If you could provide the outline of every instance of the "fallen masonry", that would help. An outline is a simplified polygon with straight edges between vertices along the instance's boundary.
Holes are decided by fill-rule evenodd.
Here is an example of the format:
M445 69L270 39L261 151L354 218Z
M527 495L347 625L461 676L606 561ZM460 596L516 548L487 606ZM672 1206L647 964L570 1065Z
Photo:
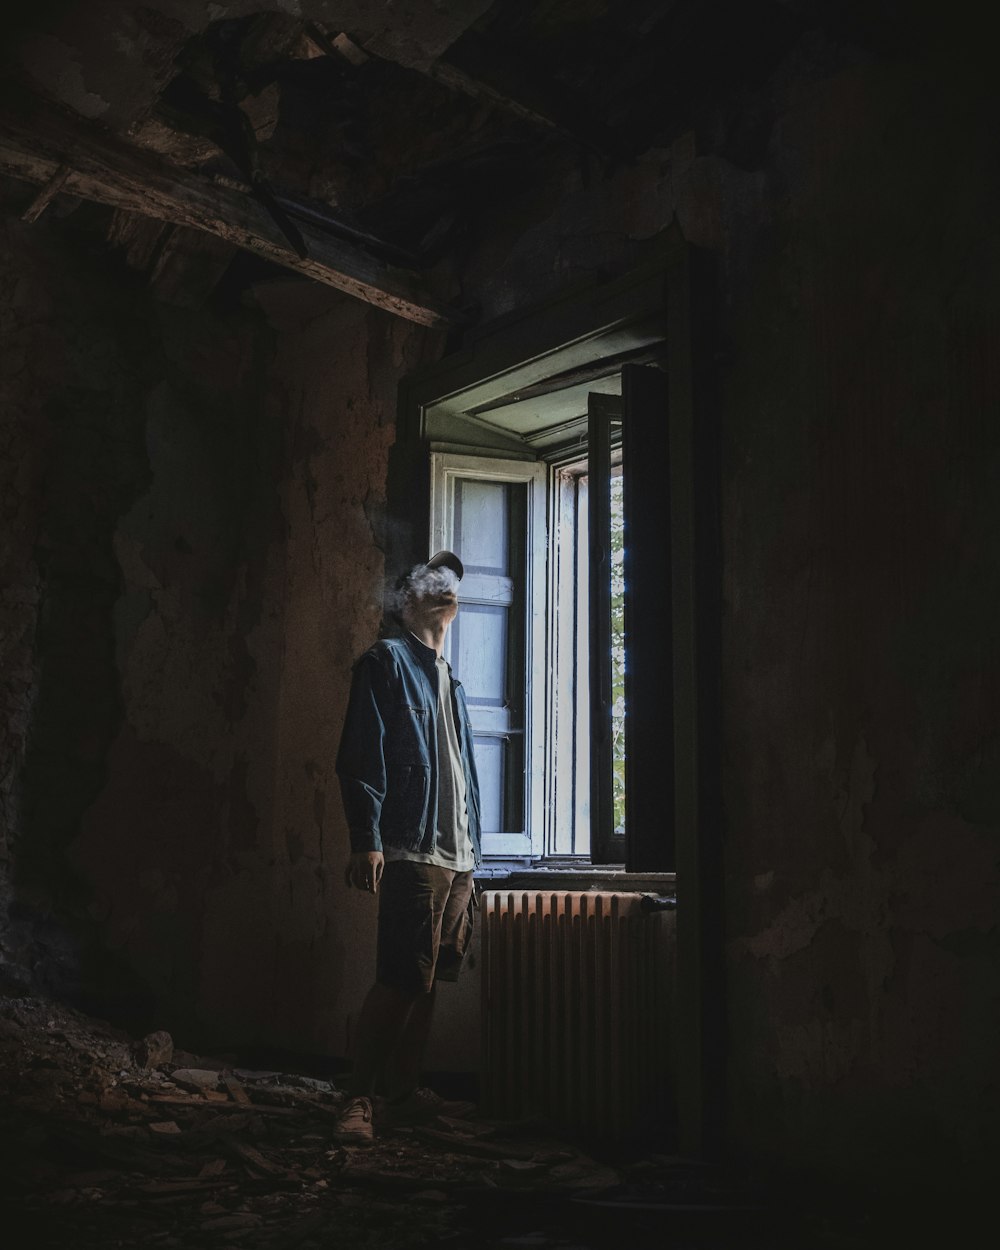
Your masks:
M177 1051L163 1031L137 1042L107 1025L38 997L0 998L0 1218L6 1250L141 1246L151 1248L251 1247L263 1250L437 1246L441 1247L663 1245L663 1219L670 1218L684 1246L752 1245L751 1203L707 1168L656 1153L608 1164L544 1125L440 1115L424 1123L384 1130L369 1150L338 1148L330 1133L344 1093L329 1081L309 1075L248 1069ZM741 1222L738 1244L727 1238L734 1220Z

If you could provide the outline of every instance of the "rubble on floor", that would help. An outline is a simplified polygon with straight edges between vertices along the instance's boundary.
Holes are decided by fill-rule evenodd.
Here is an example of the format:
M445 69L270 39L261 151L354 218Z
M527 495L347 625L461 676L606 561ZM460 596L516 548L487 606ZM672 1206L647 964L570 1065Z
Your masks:
M162 1031L138 1042L80 1013L40 998L0 998L0 1220L7 1250L142 1246L150 1250L245 1247L257 1250L317 1250L327 1247L574 1247L609 1244L663 1245L663 1212L722 1211L704 1171L659 1154L611 1167L541 1126L442 1115L420 1125L384 1130L368 1150L339 1147L330 1135L344 1093L327 1080L286 1072L251 1070L174 1050L170 1036ZM728 1246L720 1227L706 1228L687 1230L676 1246ZM728 1193L724 1210L738 1211Z

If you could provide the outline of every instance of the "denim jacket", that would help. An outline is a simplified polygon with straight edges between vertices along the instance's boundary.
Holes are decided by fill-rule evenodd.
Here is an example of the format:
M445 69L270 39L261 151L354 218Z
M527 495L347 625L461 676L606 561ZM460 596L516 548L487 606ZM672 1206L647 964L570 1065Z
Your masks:
M381 851L384 845L425 853L433 852L436 843L438 784L437 716L438 682L435 651L411 636L377 641L355 664L347 713L336 764L353 851ZM470 835L477 865L481 862L480 799L466 699L461 683L451 676L451 690L465 776Z

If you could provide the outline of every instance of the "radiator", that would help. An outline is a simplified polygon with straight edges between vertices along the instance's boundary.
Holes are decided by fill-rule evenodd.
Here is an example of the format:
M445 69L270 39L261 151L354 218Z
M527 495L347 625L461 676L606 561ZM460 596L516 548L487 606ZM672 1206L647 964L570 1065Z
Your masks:
M674 913L640 911L641 894L601 892L486 892L482 895L483 987L483 1103L486 1114L513 1119L537 1115L589 1137L615 1141L667 1136L672 1118L672 1053L670 1019L674 963Z

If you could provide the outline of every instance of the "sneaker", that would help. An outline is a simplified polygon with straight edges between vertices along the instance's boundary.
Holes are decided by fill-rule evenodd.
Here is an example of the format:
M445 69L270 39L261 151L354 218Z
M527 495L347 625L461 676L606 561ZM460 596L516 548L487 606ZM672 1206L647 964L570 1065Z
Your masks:
M353 1097L346 1102L339 1113L333 1136L337 1142L344 1145L367 1146L373 1144L374 1136L372 1117L372 1103L368 1097Z
M467 1117L475 1111L475 1105L468 1101L452 1101L444 1099L429 1088L419 1087L401 1099L387 1103L386 1108L387 1117L392 1125L402 1125L417 1124L431 1120L438 1116L446 1116L457 1119Z

